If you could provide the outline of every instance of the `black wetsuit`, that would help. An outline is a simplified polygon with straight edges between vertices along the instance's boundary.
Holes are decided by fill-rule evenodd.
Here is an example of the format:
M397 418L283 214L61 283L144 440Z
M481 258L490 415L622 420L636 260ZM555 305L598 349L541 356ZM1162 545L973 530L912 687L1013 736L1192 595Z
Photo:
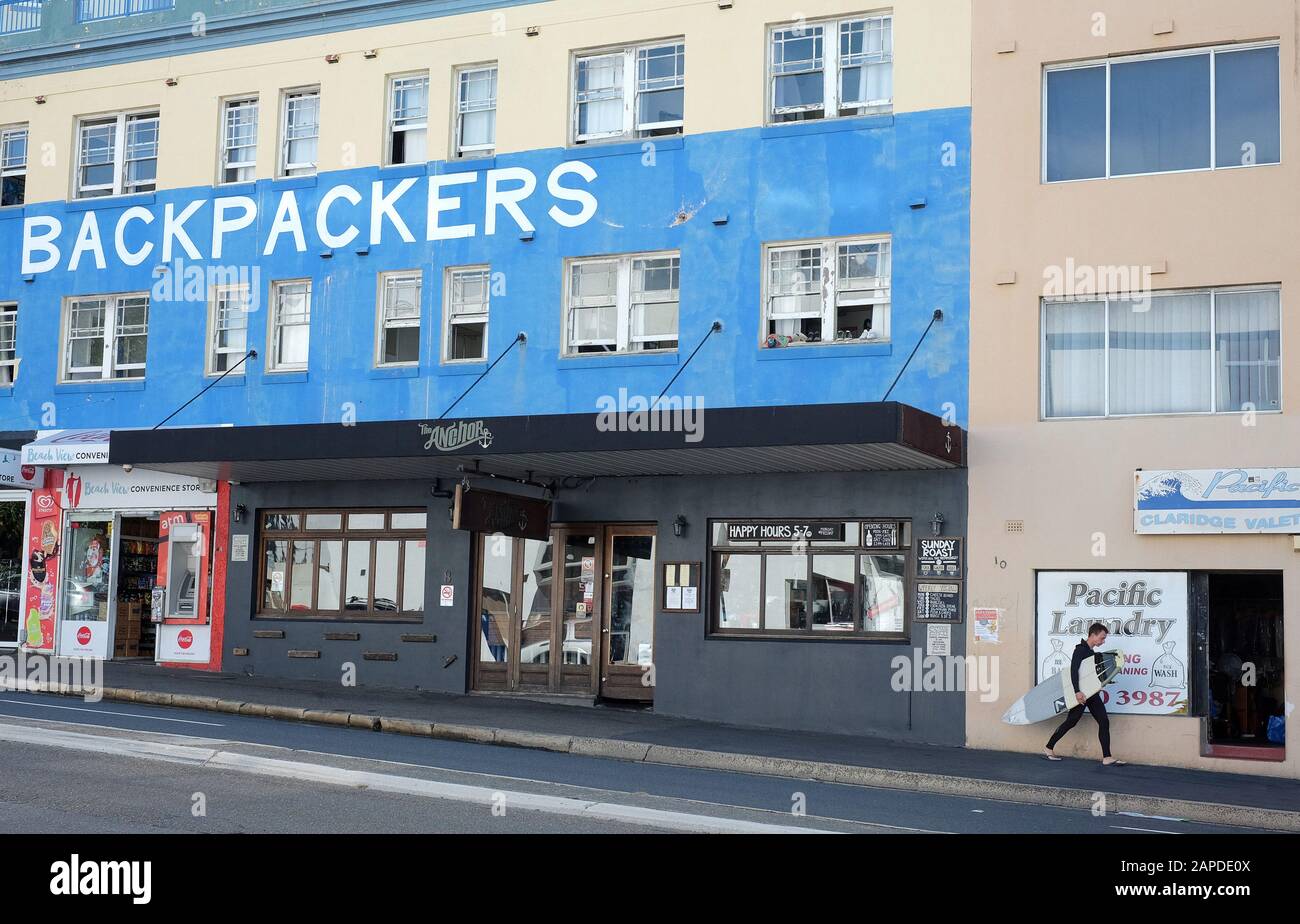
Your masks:
M1100 692L1087 699L1085 704L1077 704L1070 709L1065 720L1052 735L1047 744L1049 751L1079 722L1086 707L1098 724L1098 735L1103 755L1108 759L1111 755L1108 716ZM1100 662L1100 656L1095 654L1085 639L1081 641L1072 652L1070 668L1070 676L1073 688L1076 693L1081 692L1079 688L1079 670L1084 661L1091 657Z

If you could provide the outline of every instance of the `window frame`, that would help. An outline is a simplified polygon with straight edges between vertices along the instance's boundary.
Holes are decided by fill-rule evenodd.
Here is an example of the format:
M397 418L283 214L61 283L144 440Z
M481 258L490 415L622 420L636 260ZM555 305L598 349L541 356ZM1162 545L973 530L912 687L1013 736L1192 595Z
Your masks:
M1276 292L1278 297L1278 313L1279 357L1278 361L1279 403L1277 408L1255 408L1255 414L1281 414L1284 410L1282 403L1285 370L1283 325L1285 321L1280 284L1245 285L1156 290L1145 294L1152 298L1164 295L1209 295L1209 352L1210 378L1209 383L1210 409L1202 411L1163 411L1135 414L1115 414L1110 412L1111 398L1110 375L1110 306L1112 301L1134 298L1133 293L1106 293L1089 296L1081 295L1060 297L1040 298L1038 342L1039 354L1039 421L1046 423L1060 421L1176 417L1207 417L1243 414L1242 408L1218 410L1217 330L1218 312L1217 295L1256 292ZM1103 415L1047 415L1047 372L1046 313L1051 304L1103 302Z
M807 20L801 23L789 20L769 24L765 31L765 108L764 125L771 126L886 115L894 112L893 69L895 58L893 40L894 13L892 9L849 14ZM841 27L847 24L861 22L869 23L874 20L889 23L890 35L889 61L891 80L891 95L888 102L872 101L858 108L867 111L842 115L842 57L840 49ZM776 103L776 82L778 75L775 70L775 38L778 33L809 27L823 29L823 52L821 69L823 84L822 106L784 107L778 111ZM778 119L778 114L810 112L818 109L824 114L818 119Z
M256 594L252 618L256 620L290 620L423 623L429 604L426 575L429 569L428 531L430 519L428 507L393 507L313 508L267 508L257 510L257 563ZM399 545L396 566L396 610L347 609L347 563L350 542L369 542L367 577L367 605L372 607L375 597L377 542L394 541ZM338 541L342 547L339 563L339 609L319 609L319 548L322 541ZM312 608L304 610L289 609L293 584L293 546L295 542L313 542L311 594ZM426 581L420 610L404 610L407 542L424 542L425 564L419 576ZM266 556L268 544L276 540L289 543L284 572L284 609L266 607L268 573ZM383 526L370 528L349 528L348 516L356 514L383 514ZM427 520L423 528L393 528L393 514L423 514ZM307 516L340 515L340 525L337 529L306 528ZM298 517L296 528L275 528L267 524L268 517L285 515Z
M708 638L854 641L910 645L915 619L914 597L917 584L913 523L912 518L895 516L853 517L805 517L798 520L812 524L854 524L858 531L857 542L804 541L795 552L795 542L774 540L750 541L743 545L723 545L715 539L715 528L728 523L758 524L787 522L793 518L765 517L717 517L707 519L709 599L706 633ZM816 556L852 556L855 577L851 608L854 615L853 630L816 629L811 618L805 628L765 628L767 558L806 555L805 583L810 594ZM903 625L899 632L868 631L860 627L863 618L862 583L862 559L876 555L901 556L904 560L902 597ZM722 555L756 557L760 559L758 585L760 627L724 628L719 625L723 587L720 559ZM893 547L863 545L862 523L897 523L898 544Z
M792 341L784 347L803 347L887 344L892 343L892 274L893 260L892 233L871 234L789 241L765 242L762 249L762 273L760 315L761 349L766 347L769 323L774 319L769 307L774 296L772 289L772 256L777 253L820 248L822 272L820 317L823 331L839 329L837 323L829 323L833 312L836 322L839 316L839 272L840 248L845 246L879 244L888 255L889 275L872 277L886 280L886 285L863 291L886 292L887 298L882 302L871 302L873 308L884 307L884 334L868 339L828 340L824 338L810 342ZM793 320L810 316L804 313L774 320ZM873 332L878 330L879 320L873 310Z
M254 182L257 177L257 156L260 134L260 120L261 114L260 97L256 94L247 94L221 98L219 106L220 120L217 186ZM243 149L251 147L253 154L253 161L231 163L228 157L232 149L230 131L230 115L236 107L250 105L253 111L251 144L236 145L234 149ZM248 170L251 174L246 178L227 179L228 170Z
M682 70L680 84L685 102L686 85L685 68L686 40L684 34L673 37L629 44L612 45L574 51L570 56L569 99L570 111L569 144L574 146L605 142L612 142L684 136L685 132L685 111L681 120L641 124L639 120L639 100L642 93L658 91L642 89L638 65L640 52L673 46L679 47L682 58ZM616 132L591 133L583 136L579 131L581 108L578 92L579 62L604 57L621 57L623 118L621 128Z
M310 364L310 344L311 340L313 280L309 277L275 280L271 282L268 312L267 335L267 360L265 364L265 370L267 374L291 373L308 371ZM307 320L305 324L296 324L292 326L306 326L308 334L308 358L303 363L281 364L276 361L277 349L280 342L280 321L281 307L280 290L292 285L306 285Z
M1279 166L1284 162L1285 133L1283 129L1284 77L1279 40L1208 45L1044 65L1041 72L1040 181L1043 186L1106 180ZM1210 57L1209 88L1209 166L1138 173L1113 174L1111 159L1111 73L1112 65L1201 55L1209 53ZM1217 106L1216 59L1218 54L1255 50L1274 47L1279 52L1279 139L1278 162L1217 166ZM1048 178L1048 73L1082 69L1105 67L1105 111L1106 115L1105 172L1102 176L1052 180Z
M74 200L94 199L157 192L157 171L161 145L161 128L160 107L152 106L113 112L79 116L74 119L74 149L72 191ZM85 155L85 127L90 124L107 125L111 123L113 127L112 159L113 177L111 184L83 184L83 169L88 165L82 162ZM151 182L131 184L126 179L128 162L127 150L128 124L135 122L154 122L156 132L154 156L137 160L154 160L154 178ZM88 166L102 166L105 164L94 164Z
M205 376L218 376L244 375L247 367L242 365L224 370L217 369L215 360L218 354L236 356L237 352L226 348L218 348L217 343L218 333L236 328L219 326L222 293L241 289L245 291L244 328L245 348L237 353L241 356L246 355L249 349L249 339L250 335L249 316L252 312L253 294L251 286L246 283L232 283L212 286L209 291L208 314L208 323L205 354Z
M144 381L147 374L147 356L149 336L149 316L152 308L149 292L136 292L67 296L62 300L58 376L58 384L81 384L107 382L125 382ZM73 377L78 374L88 372L96 368L92 366L74 367L69 366L73 312L79 303L103 300L104 319L99 337L104 345L98 377ZM146 361L141 363L126 363L119 365L116 361L116 348L120 338L140 335L140 333L120 333L119 314L127 299L143 299L146 314L143 335L145 339ZM120 369L129 372L139 369L139 375L115 375ZM90 340L90 337L78 337L77 340Z
M384 166L392 166L428 163L429 158L428 142L429 138L430 104L430 74L428 70L417 70L391 74L387 77L384 112ZM400 84L411 81L424 83L424 120L408 124L404 121L399 125L396 110L396 95ZM394 160L394 142L396 134L421 130L425 131L425 159L417 161L404 160L399 162Z
M469 264L465 265L447 267L444 272L443 313L443 328L441 358L442 364L472 364L487 362L490 329L492 272L490 264ZM477 320L477 312L458 318L453 311L453 296L455 277L459 274L481 273L485 275L486 310L482 314L482 321ZM483 324L483 350L480 358L452 358L453 326L479 324Z
M19 303L15 301L2 301L0 305L0 388L12 387L17 381L21 359L17 351L17 331Z
M0 198L0 207L12 207L24 205L26 201L26 180L30 158L30 123L14 123L0 126L0 184L5 179L16 177L23 177L23 191L16 202L5 203ZM4 159L10 138L21 134L23 141L23 160L21 166L6 166Z
M565 258L563 270L562 322L562 357L569 358L600 356L658 354L669 354L680 350L681 310L681 250L660 250L652 251L586 256ZM633 349L632 344L636 342L656 342L643 337L638 339L632 335L634 302L632 287L636 260L676 259L678 278L678 324L673 346L653 349ZM595 265L603 263L615 263L616 269L614 301L615 325L614 349L582 352L578 348L584 346L597 346L607 342L603 340L575 340L572 336L573 308L573 269L581 265Z
M423 344L423 307L424 295L423 272L419 269L383 271L377 275L378 291L376 305L376 328L374 368L400 368L419 367ZM413 323L400 323L391 326L398 329L414 327L417 332L417 357L413 360L386 362L384 358L385 336L390 327L387 315L388 307L387 295L390 281L414 278L416 282L417 288L416 308L417 313Z
M276 176L280 178L317 175L319 168L321 113L321 86L316 84L290 88L281 90L280 111L280 133L277 160ZM314 96L316 103L316 132L313 136L290 137L290 112L292 100ZM290 145L296 141L303 141L313 137L316 143L316 160L311 163L290 163L289 158Z
M497 119L500 101L499 66L498 60L474 64L458 65L453 68L452 81L452 128L451 151L453 159L471 159L479 157L491 157L495 155L497 146ZM463 140L463 130L464 116L472 112L490 111L486 108L474 109L466 108L461 98L461 84L468 76L483 71L491 71L495 88L490 109L494 114L492 140L491 144L475 145L464 145Z

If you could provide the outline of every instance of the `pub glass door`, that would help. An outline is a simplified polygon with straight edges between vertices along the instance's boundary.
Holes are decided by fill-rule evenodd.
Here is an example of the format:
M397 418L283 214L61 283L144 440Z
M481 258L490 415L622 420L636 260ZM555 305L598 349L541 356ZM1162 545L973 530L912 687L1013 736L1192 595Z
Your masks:
M653 700L653 641L656 585L655 574L655 528L651 526L611 526L606 528L605 557L605 608L603 626L605 641L601 670L600 695L607 698L646 701Z

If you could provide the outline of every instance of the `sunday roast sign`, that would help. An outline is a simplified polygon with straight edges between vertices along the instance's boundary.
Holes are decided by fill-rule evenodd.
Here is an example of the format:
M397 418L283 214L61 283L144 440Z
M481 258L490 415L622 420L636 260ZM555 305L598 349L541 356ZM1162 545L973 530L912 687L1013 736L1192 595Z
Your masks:
M1188 580L1187 572L1047 571L1037 573L1037 629L1036 662L1037 682L1069 668L1071 652L1095 621L1107 626L1109 634L1102 650L1121 650L1126 661L1117 680L1101 692L1109 712L1118 714L1177 715L1188 712L1189 647Z

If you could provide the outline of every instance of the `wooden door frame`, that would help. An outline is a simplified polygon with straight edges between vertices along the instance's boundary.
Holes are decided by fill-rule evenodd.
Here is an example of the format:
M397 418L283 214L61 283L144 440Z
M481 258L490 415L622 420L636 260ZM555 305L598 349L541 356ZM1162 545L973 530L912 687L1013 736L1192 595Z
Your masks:
M654 688L641 682L644 672L640 665L609 665L604 659L611 648L606 640L610 637L613 587L612 562L612 545L615 536L649 536L653 539L654 551L651 561L651 637L653 650L654 622L659 609L657 570L658 566L657 525L652 523L605 523L602 528L603 587L602 594L601 634L602 638L598 692L602 698L644 702L653 702Z

